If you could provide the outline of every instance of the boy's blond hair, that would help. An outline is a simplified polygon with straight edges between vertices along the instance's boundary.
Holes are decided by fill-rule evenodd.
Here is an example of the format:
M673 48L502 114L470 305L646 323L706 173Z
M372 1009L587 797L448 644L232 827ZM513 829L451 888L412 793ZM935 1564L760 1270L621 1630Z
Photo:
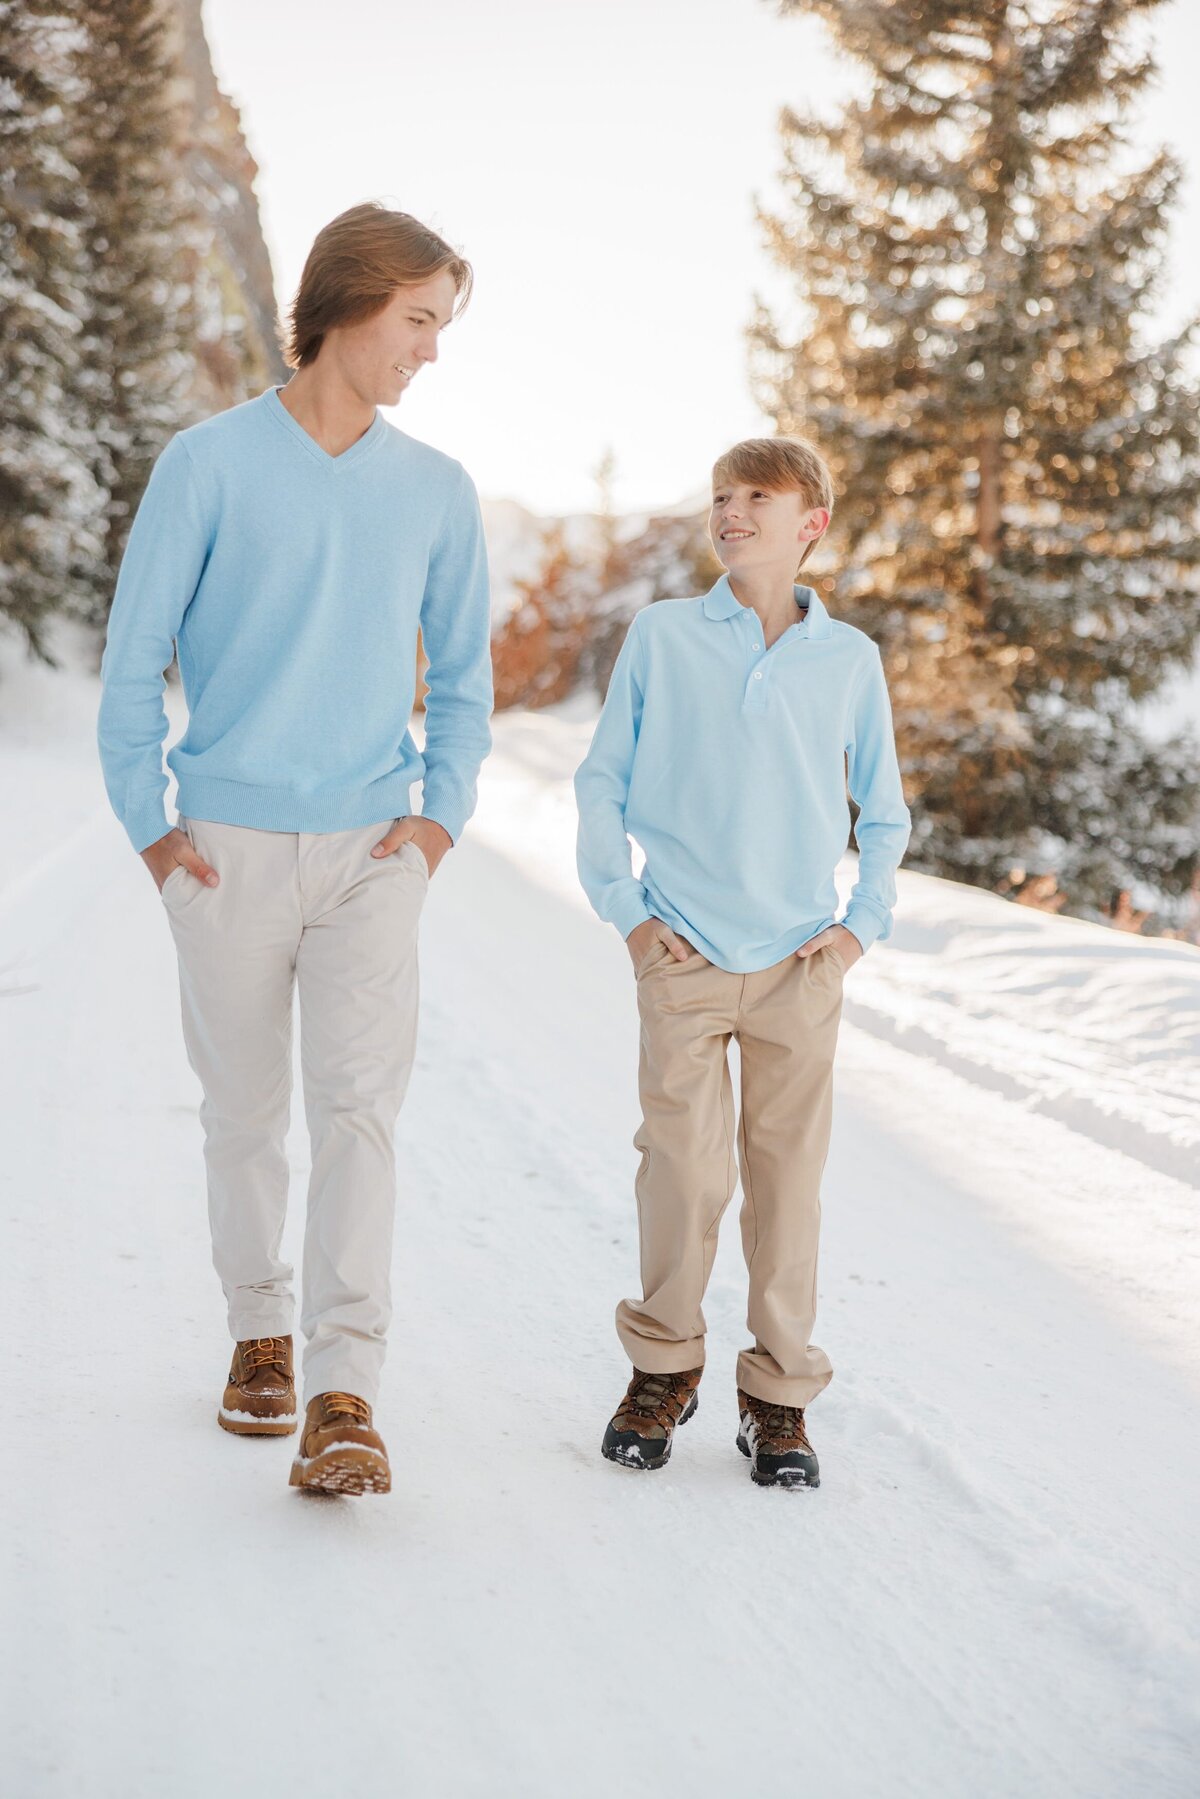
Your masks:
M829 468L815 447L807 440L792 436L743 440L724 453L713 466L712 481L714 492L721 484L735 481L758 486L769 492L799 492L806 510L820 507L832 514L834 503L834 488ZM801 568L820 540L819 536L807 545L797 566Z

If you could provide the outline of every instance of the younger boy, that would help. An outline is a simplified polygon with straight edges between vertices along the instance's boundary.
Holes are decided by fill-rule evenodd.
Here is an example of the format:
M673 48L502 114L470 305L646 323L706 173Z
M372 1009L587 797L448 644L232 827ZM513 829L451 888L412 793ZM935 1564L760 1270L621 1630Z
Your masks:
M623 934L633 959L641 1023L639 1083L643 1120L635 1136L643 1298L617 1306L617 1333L634 1366L633 1380L602 1441L606 1458L642 1470L666 1465L675 1427L695 1413L704 1358L703 1302L720 1222L742 1168L742 1243L749 1272L748 1326L755 1345L738 1356L739 1443L758 1485L818 1486L818 1464L805 1430L804 1409L833 1376L829 1358L809 1340L815 1317L821 1175L830 1139L833 1062L846 972L871 944L890 935L896 871L910 834L880 653L864 632L830 617L817 593L793 579L830 523L832 479L817 451L798 438L745 440L715 463L709 533L726 572L705 596L656 603L635 615L617 660L592 744L576 775L579 877L596 912ZM836 922L835 869L849 838L848 789L861 811L854 829L860 868L843 921ZM741 1108L737 1137L727 1056L731 1037L741 1048ZM630 836L646 853L640 879L632 875Z

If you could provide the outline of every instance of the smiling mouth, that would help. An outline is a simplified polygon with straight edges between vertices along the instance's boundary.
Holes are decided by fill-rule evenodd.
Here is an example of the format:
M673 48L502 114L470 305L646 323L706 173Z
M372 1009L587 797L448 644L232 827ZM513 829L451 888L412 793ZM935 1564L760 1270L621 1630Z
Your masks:
M393 367L395 371L404 375L410 380L415 377L416 369L405 365L395 364Z
M720 533L720 542L746 540L755 534L736 528L731 528Z

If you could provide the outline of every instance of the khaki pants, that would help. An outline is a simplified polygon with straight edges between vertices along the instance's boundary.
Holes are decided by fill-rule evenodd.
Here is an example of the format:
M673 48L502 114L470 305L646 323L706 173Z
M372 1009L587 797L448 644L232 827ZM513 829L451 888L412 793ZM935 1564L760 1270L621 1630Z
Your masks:
M636 1368L649 1372L681 1372L704 1364L705 1328L702 1305L716 1249L718 1226L736 1185L739 1158L744 1192L740 1229L749 1276L748 1326L755 1346L739 1354L736 1379L744 1390L765 1401L803 1406L828 1384L833 1372L827 1355L809 1341L815 1319L821 1176L828 1151L832 1111L832 1071L841 1012L844 966L831 945L749 975L728 974L694 950L682 964L657 942L636 969L641 1031L639 1085L644 1119L633 1140L642 1157L637 1182L643 1300L624 1300L617 1309L617 1334ZM735 1038L741 1054L741 1111L735 1156L734 1106L726 1052Z
M303 1086L312 1160L304 1244L301 1322L305 1402L321 1391L346 1390L375 1403L390 1316L390 1271L395 1194L394 1127L411 1072L418 1012L417 933L430 874L422 851L411 841L390 857L373 859L369 852L395 821L327 834L274 832L180 818L195 848L222 877L214 890L181 868L170 873L161 892L178 953L184 1035L188 1058L203 1087L202 1119L213 1258L227 1300L230 1335L237 1340L292 1332L292 1269L279 1257L288 1196L287 1134L291 1097L293 991L299 989Z

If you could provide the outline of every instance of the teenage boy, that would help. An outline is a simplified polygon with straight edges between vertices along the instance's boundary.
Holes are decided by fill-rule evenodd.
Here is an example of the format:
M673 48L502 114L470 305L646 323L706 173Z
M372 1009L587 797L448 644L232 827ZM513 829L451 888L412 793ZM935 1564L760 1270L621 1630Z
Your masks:
M390 1314L390 1268L395 1195L394 1128L413 1064L418 995L417 931L429 881L473 811L492 702L487 564L476 489L460 463L389 426L376 407L395 405L437 351L438 337L470 296L472 269L442 238L408 215L365 203L338 216L316 238L302 275L284 344L291 380L173 437L157 460L129 537L108 628L98 733L106 785L115 810L158 887L178 952L185 1047L200 1081L213 1252L236 1348L217 1421L237 1435L290 1435L298 1424L292 1362L292 1270L279 1256L287 1199L293 989L299 989L303 1083L312 1159L304 1249L301 1321L306 1412L291 1484L347 1493L390 1490L389 1460L372 1422ZM190 719L166 760L178 779L179 824L168 829L165 808L163 675L176 646ZM408 729L415 688L418 627L428 660L423 755ZM422 813L411 812L411 787L421 782Z
M579 877L595 910L625 937L634 965L640 1016L641 1165L636 1177L643 1297L618 1305L617 1331L635 1372L601 1445L609 1460L644 1470L667 1463L675 1427L695 1413L704 1358L703 1302L721 1218L738 1178L728 1044L736 1038L741 1058L741 1112L736 1134L744 1198L740 1224L749 1277L748 1327L755 1343L738 1357L738 1441L758 1485L817 1486L818 1464L805 1429L804 1408L833 1376L829 1358L809 1340L815 1317L820 1179L830 1140L832 1071L845 973L872 943L890 934L897 867L910 836L880 655L870 637L829 615L817 593L793 579L830 522L834 493L826 464L803 440L748 439L715 464L709 532L724 574L705 596L656 603L635 615L617 660L592 744L576 775ZM858 878L840 923L834 874L850 833L847 786L857 805ZM640 879L632 875L630 836L646 854Z

